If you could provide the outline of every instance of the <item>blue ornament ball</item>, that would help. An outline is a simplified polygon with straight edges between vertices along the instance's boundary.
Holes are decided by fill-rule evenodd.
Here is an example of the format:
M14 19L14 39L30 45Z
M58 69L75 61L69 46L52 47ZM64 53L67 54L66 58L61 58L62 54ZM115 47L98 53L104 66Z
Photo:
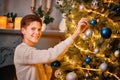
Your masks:
M112 33L112 30L110 28L106 27L102 28L100 32L102 37L105 38L110 38Z
M85 61L88 65L91 61L91 58L90 57L86 57Z
M60 67L61 65L61 63L57 60L51 63L52 68L53 67Z
M116 9L116 13L119 14L120 14L120 7L117 7Z
M91 25L94 26L98 23L97 22L96 19L92 19L90 22Z

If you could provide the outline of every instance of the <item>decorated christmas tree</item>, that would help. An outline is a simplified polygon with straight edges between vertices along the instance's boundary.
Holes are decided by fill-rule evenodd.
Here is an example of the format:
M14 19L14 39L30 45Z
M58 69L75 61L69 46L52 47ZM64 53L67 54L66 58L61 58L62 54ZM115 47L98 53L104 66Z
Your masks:
M53 79L51 80L120 80L120 1L118 0L58 0L57 3L57 7L62 13L66 14L66 25L67 27L66 38L70 36L75 31L77 26L77 22L83 17L84 17L88 18L90 25L90 26L85 32L80 34L74 42L66 52L65 56L61 59L62 60L52 62L51 66L52 66L54 72L53 73Z

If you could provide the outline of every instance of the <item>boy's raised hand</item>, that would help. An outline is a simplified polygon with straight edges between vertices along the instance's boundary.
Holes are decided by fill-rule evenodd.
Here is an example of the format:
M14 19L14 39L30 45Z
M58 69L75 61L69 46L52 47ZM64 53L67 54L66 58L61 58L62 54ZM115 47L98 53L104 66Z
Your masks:
M75 39L79 34L84 32L85 30L89 28L89 22L87 18L81 18L79 22L78 21L77 29L72 36L72 39Z
M78 31L79 29L80 33L84 32L87 28L88 30L89 24L89 22L87 18L80 18L82 19L78 22L77 29Z

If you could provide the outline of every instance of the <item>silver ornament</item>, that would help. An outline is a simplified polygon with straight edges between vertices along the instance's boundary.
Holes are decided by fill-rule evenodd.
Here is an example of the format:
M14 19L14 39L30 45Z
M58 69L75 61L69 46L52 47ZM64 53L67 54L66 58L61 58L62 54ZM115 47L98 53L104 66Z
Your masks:
M120 50L116 50L114 53L114 54L116 57L120 57Z
M108 67L107 62L106 64L105 62L101 64L100 67L99 67L102 72L105 72L106 71Z
M86 36L91 37L93 32L92 31L90 28L86 30L85 33Z
M94 53L98 53L99 52L99 48L95 48L94 51Z
M89 73L86 73L85 76L87 79L89 77Z
M76 80L77 78L77 76L75 72L69 72L66 76L66 80Z
M87 37L84 33L82 36L83 41L84 39L85 41Z
M80 10L84 10L84 5L82 3L79 7Z

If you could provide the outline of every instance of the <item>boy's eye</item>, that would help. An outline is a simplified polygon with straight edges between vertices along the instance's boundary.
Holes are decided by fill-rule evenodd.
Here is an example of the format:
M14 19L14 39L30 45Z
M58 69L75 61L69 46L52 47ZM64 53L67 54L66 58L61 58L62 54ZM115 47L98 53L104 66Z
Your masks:
M35 28L31 28L31 30L35 30Z
M41 31L41 28L37 29L35 28L31 28L31 30L35 31L36 30Z
M38 29L38 31L41 31L41 29Z

